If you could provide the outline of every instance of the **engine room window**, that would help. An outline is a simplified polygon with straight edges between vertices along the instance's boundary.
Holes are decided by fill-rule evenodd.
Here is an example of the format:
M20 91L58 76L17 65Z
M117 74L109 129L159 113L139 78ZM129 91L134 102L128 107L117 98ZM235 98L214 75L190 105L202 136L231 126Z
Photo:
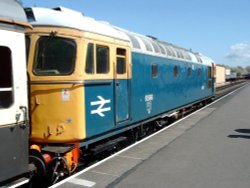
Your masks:
M97 68L96 72L97 74L101 74L108 73L109 71L109 48L105 46L96 46L96 57L97 55L96 60L97 61L96 64Z
M76 56L76 45L74 41L73 40L59 37L56 37L53 35L50 36L42 37L39 39L37 44L38 50L36 53L34 68L34 73L37 75L45 75L50 76L57 75L55 76L62 75L68 75L72 73L74 69L75 62Z
M10 107L13 103L13 83L12 70L12 66L11 51L8 47L0 46L0 55L1 59L0 68L0 109L6 108Z
M89 74L94 74L94 45L93 43L89 43L87 48L87 52L86 63L85 72Z
M126 51L125 49L117 48L117 55L116 70L117 74L122 74L126 73Z
M187 70L187 75L188 77L191 76L191 70L190 66Z
M152 70L152 77L154 78L158 76L158 65L157 64L153 64L152 67L151 72Z
M210 89L212 86L212 81L210 79L208 82L208 88Z
M177 77L178 75L178 67L176 66L174 66L174 71L173 69L174 75L174 77Z
M208 77L211 78L212 78L212 67L208 67Z
M199 68L198 67L197 74L199 78L201 74L201 69Z

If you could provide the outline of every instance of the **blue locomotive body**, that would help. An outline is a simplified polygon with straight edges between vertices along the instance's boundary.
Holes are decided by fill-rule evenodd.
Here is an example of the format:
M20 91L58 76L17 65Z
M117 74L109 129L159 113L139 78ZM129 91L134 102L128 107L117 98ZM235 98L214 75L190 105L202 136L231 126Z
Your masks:
M168 58L135 52L132 52L132 79L122 79L104 80L92 82L85 87L86 125L86 137L89 138L105 133L116 134L116 132L112 133L112 131L122 132L121 127L127 128L163 114L169 114L177 109L200 101L213 96L215 91L214 84L215 79L211 75L212 66L204 64L193 63L189 61ZM106 103L101 106L101 101L106 101ZM99 107L100 113L96 112Z
M204 65L200 65L189 62L182 61L151 56L137 53L133 53L132 57L133 67L132 90L133 94L131 100L133 105L132 116L133 122L139 121L173 110L208 97L211 97L214 93L213 87L208 87L209 78L208 69L211 67ZM155 65L157 67L156 73L152 73Z

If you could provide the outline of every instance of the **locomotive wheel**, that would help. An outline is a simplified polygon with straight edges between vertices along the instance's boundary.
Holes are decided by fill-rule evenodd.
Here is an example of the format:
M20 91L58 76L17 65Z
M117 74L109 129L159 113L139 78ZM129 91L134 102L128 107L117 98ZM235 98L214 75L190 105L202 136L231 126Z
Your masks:
M57 181L70 175L70 173L66 160L62 157L54 157L51 162L48 166L48 169L49 173L47 178L48 178L51 184L55 184Z
M44 162L40 157L32 155L30 155L29 158L30 163L34 165L35 167L35 168L32 175L30 182L30 184L40 184L43 180L45 176L46 172L46 166Z

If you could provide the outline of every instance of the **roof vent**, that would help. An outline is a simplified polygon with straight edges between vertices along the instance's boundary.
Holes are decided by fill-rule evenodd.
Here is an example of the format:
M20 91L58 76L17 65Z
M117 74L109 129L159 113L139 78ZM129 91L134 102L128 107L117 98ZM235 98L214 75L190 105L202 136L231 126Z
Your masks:
M31 8L26 8L24 9L25 11L28 22L32 22L36 21L33 11Z
M84 13L82 13L78 11L76 11L72 9L67 8L60 6L61 7L56 7L52 9L54 10L68 13L73 14L84 16Z
M158 40L158 38L150 35L145 35L148 37L154 40Z

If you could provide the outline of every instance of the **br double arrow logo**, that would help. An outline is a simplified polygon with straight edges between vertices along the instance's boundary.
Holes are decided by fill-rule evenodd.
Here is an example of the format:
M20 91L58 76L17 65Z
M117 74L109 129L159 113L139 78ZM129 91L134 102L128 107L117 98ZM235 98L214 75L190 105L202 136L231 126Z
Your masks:
M91 104L90 102L91 106L95 106L100 105L96 108L98 109L91 110L91 114L97 114L102 117L103 117L106 115L102 112L106 112L111 110L111 107L104 107L105 104L108 104L112 101L109 99L107 100L105 99L101 96L97 96L97 97L99 100L91 102Z

